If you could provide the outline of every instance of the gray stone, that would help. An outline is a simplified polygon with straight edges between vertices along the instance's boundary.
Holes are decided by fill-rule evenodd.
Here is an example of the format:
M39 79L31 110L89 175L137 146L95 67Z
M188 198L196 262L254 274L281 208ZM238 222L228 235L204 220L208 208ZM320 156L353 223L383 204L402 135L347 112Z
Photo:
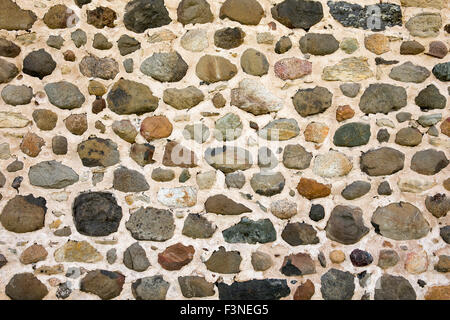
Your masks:
M309 54L321 56L327 55L333 53L339 49L339 43L332 34L312 33L307 33L306 35L300 38L299 43L300 49L303 54Z
M324 300L350 300L353 296L355 288L354 280L354 276L350 272L346 272L332 268L325 273L321 277L321 293Z
M375 231L385 237L396 240L410 240L419 239L427 235L430 230L430 226L423 216L421 211L418 208L411 204L406 202L399 202L397 203L392 203L386 206L377 208L373 214L371 221L372 225L375 227Z
M407 105L407 96L405 88L388 84L380 83L370 84L361 97L359 104L361 111L367 114L376 113L382 113L386 114L389 112L398 110Z
M255 221L249 219L243 216L240 221L240 222L224 230L222 233L225 241L229 243L247 243L251 244L272 242L276 240L276 232L272 223L269 219L263 219Z
M377 193L380 195L390 195L392 194L392 190L390 186L388 181L384 181L380 183L377 189Z
M2 56L10 58L14 58L20 54L21 50L21 48L15 44L15 43L4 38L0 38L0 56Z
M127 29L133 31L137 33L142 33L146 30L150 28L157 28L162 26L167 25L172 21L166 8L164 4L164 0L132 0L126 4L125 9L124 20L124 24Z
M87 43L87 36L86 32L80 29L78 29L71 33L71 38L77 48L79 48Z
M235 172L229 173L225 175L225 182L228 188L234 188L241 189L244 185L246 180L245 177L244 173L240 171Z
M150 187L145 178L143 174L135 170L132 170L124 167L120 167L114 171L113 186L114 189L119 191L126 192L139 192L146 191L150 189Z
M342 196L347 200L353 200L361 197L368 193L370 191L371 187L370 183L365 181L355 181L345 187L341 193Z
M182 0L179 4L177 10L177 20L184 25L191 24L197 24L195 23L202 24L207 23L213 21L214 17L211 11L209 3L205 0Z
M125 280L125 276L119 272L115 271L113 272L105 270L97 269L88 272L86 276L80 281L80 291L95 294L103 300L109 300L119 296L122 291Z
M7 85L2 89L1 96L5 103L15 106L20 105L25 105L31 102L33 95L33 88L23 85Z
M141 65L140 69L142 73L153 78L154 79L161 82L176 82L181 80L185 76L188 69L188 65L179 54L178 52L173 51L171 52L165 52L155 53L150 57L144 60Z
M82 74L87 77L92 78L99 78L105 80L110 80L114 79L119 72L119 65L117 61L112 58L104 57L106 58L100 58L93 55L83 57L79 65L79 69Z
M271 141L283 141L291 139L299 135L300 129L296 120L292 118L287 119L282 117L281 119L277 119L270 122L258 131L258 136L264 139Z
M431 37L435 37L439 34L439 30L442 26L442 19L440 13L422 12L412 17L405 23L405 27L406 27L412 36L414 36L426 38Z
M158 168L160 167L153 169L152 173L151 174L151 178L156 181L161 182L165 182L173 180L175 178L175 174L173 170L171 169Z
M140 42L136 40L136 39L125 34L121 36L117 42L118 48L121 55L124 56L132 53L140 49L142 47L141 46Z
M252 165L252 158L250 153L248 150L238 147L223 146L223 147L212 148L208 148L205 152L205 159L208 164L214 168L221 171L226 174L240 170L245 170L249 169Z
M262 172L260 173L255 173L250 180L250 184L254 192L261 195L266 196L272 196L281 193L284 188L285 184L285 179L283 175L279 172L273 172L275 173L267 172Z
M262 76L268 73L269 67L269 63L266 57L263 53L252 48L248 48L241 56L240 63L242 68L245 73L255 76Z
M439 151L432 149L428 149L419 151L414 154L411 160L411 169L416 172L425 175L433 175L439 172L443 169L446 168L449 163L449 161L446 157L445 153L443 151Z
M327 88L316 86L315 88L301 89L297 91L293 98L293 104L297 112L303 117L305 117L323 112L331 106L332 98L332 94Z
M435 77L441 81L450 81L450 62L447 62L443 63L437 64L433 67L432 72Z
M55 48L59 50L63 46L64 40L64 38L58 35L56 36L51 34L47 40L46 44L51 47Z
M283 2L279 3L272 7L271 12L273 18L279 22L287 27L292 29L297 28L301 28L307 31L314 25L321 21L323 17L323 8L321 3L317 1L291 0L284 0Z
M190 213L185 219L182 231L182 235L195 239L207 239L212 237L217 228L212 222L208 221L206 217L202 216L199 214Z
M317 232L314 227L308 224L296 222L297 223L288 223L283 230L281 234L282 239L292 246L309 245L318 244L320 240L317 236Z
M421 66L415 65L408 61L398 66L392 68L389 74L390 78L398 81L405 82L420 83L424 81L430 76L431 72L426 68Z
M427 196L425 200L425 205L428 211L433 214L434 217L438 218L445 217L450 209L450 199L446 195L442 193L439 193L432 196Z
M337 129L335 133L333 138L333 142L336 146L353 147L359 146L367 144L370 138L371 133L370 132L370 125L365 123L357 122L352 123L348 123L343 125Z
M128 268L135 271L140 272L147 270L150 265L150 263L146 255L144 248L137 242L127 248L124 253L123 260L124 265Z
M283 153L283 164L286 168L293 169L301 170L306 169L310 166L310 164L312 157L312 153L306 151L304 147L298 144L290 144L285 147Z
M387 274L383 274L377 281L375 287L374 300L416 300L416 294L413 288L407 279L401 276L395 276Z
M204 277L198 276L178 276L178 281L182 295L187 298L200 298L213 296L215 293L214 287L214 283L207 281Z
M224 49L231 49L239 47L244 41L245 36L245 32L239 27L230 28L232 27L227 27L217 30L214 34L214 42L215 46Z
M364 151L360 157L360 166L361 170L370 176L381 176L390 175L395 173L403 169L404 165L405 155L401 152L392 148L387 147L383 147L378 149L372 149L364 153Z
M360 90L361 86L361 84L357 83L344 83L339 86L339 87L341 91L344 95L348 97L353 98L357 96Z
M440 94L439 89L433 84L429 84L426 88L422 89L416 97L415 102L422 110L439 109L444 109L446 105L446 99L444 95Z
M238 215L244 213L251 212L251 209L242 204L238 203L222 194L218 194L210 197L205 201L205 209L207 213L214 213L222 215Z
M219 249L213 252L210 257L205 263L206 268L210 271L219 273L228 274L238 273L240 270L240 266L242 259L239 251L227 251L222 245Z
M137 240L159 241L159 242L168 240L173 236L175 228L173 215L171 211L149 207L147 208L141 208L133 213L132 212L130 218L125 225L130 232L133 238Z
M407 127L399 130L396 135L395 142L396 143L403 146L408 146L412 147L416 146L420 144L422 140L422 133L416 128L411 127Z
M71 185L77 182L79 178L78 174L71 168L61 163L54 160L49 161L44 161L30 167L28 175L31 186L32 185L40 187L47 189L61 189Z
M435 114L421 115L417 120L420 125L424 127L429 127L434 125L440 121L442 120L442 114L440 113Z
M201 144L207 141L209 137L210 133L209 128L205 125L202 123L196 123L194 124L186 125L183 130L182 133L184 138L187 139L191 139Z
M369 228L366 227L362 218L362 211L359 207L339 205L333 209L331 213L325 229L327 238L343 244L352 244L356 243L369 232Z
M19 71L15 64L9 62L4 59L0 58L0 84L9 82L16 77L19 73Z
M227 113L222 117L215 121L215 128L214 135L217 140L222 141L231 141L237 139L241 135L243 127L242 121L240 119L236 114L232 113Z
M50 83L45 85L44 88L50 102L52 104L62 109L72 109L81 107L85 101L84 95L82 94L77 86L69 82L65 81L60 81L58 82Z
M204 100L204 95L202 91L197 88L193 86L189 86L183 89L171 88L165 89L163 93L163 101L167 104L173 107L178 110L189 109L194 107Z

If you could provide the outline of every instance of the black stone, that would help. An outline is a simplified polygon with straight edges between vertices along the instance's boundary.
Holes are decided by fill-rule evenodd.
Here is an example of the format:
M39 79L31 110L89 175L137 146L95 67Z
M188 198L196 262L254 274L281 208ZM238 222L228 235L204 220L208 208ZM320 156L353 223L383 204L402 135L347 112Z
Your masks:
M230 285L223 283L216 283L219 291L219 300L277 300L290 294L290 290L285 279L269 279L257 280L252 280L241 282L234 282Z
M318 221L322 220L325 216L325 211L323 206L319 204L313 204L311 207L309 214L310 219L317 222Z
M307 31L314 25L320 22L323 17L323 8L321 3L317 1L293 0L286 0L274 6L271 10L272 15L274 19L278 21L282 24L291 29L296 28L301 28Z
M373 262L373 258L371 254L369 252L358 249L354 249L351 253L350 255L350 259L353 265L357 267L361 267L366 266L372 263Z
M52 56L43 49L36 50L38 51L33 51L26 56L23 62L23 72L31 76L36 77L42 80L46 76L50 75L54 71L56 67L56 63L53 59Z
M106 236L117 231L122 217L122 209L118 204L112 193L104 192L85 192L76 197L72 208L75 227L79 233L89 236Z

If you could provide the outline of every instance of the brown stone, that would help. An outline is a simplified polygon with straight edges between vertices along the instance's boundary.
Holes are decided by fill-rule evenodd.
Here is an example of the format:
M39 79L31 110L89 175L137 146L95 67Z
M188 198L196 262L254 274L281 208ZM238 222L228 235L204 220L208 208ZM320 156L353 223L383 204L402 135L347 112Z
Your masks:
M29 264L34 263L45 260L48 254L47 250L41 245L37 244L34 244L24 250L21 255L20 258L21 263L25 264Z
M340 122L344 121L345 120L353 118L353 117L355 113L353 109L348 105L341 105L343 106L339 106L336 111L336 120Z
M327 197L331 192L331 185L327 185L320 183L315 180L306 178L301 178L300 181L297 186L297 190L299 194L306 198L310 200L323 197Z
M95 114L97 114L104 110L106 107L106 103L105 99L101 98L98 98L93 102L92 107L92 112Z
M443 121L442 122L440 126L441 132L449 137L450 137L450 116Z
M94 95L99 97L103 96L106 92L106 88L105 87L101 82L94 80L90 80L88 86L88 91L90 95Z
M76 56L74 52L72 50L68 50L64 52L63 55L65 61L74 62L76 60Z
M158 139L169 137L172 133L173 127L170 121L164 116L152 116L144 119L141 124L140 132L143 137L149 142L153 140Z
M88 10L86 11L87 19L87 23L92 25L100 29L105 27L106 26L111 28L115 28L114 21L117 17L117 15L115 11L107 7L100 6L93 10Z
M364 42L366 49L376 54L376 55L380 55L389 51L390 51L389 44L389 39L386 35L376 33L368 36L364 39Z
M315 292L315 287L312 281L308 279L298 287L295 292L293 298L293 300L310 300L314 294Z
M192 261L195 251L194 247L192 245L186 246L180 243L178 243L173 245L166 248L163 252L158 254L158 263L165 269L171 271L176 270L180 270L184 266L188 264Z
M20 145L20 148L22 152L31 157L37 157L41 151L42 147L45 145L45 141L40 137L34 133L29 132L27 133L26 133Z
M34 109L32 116L38 128L45 131L53 130L56 126L57 120L58 119L57 114L50 110L44 109L36 109L35 111Z
M450 285L443 285L441 286L436 286L430 287L425 295L425 300L450 300Z
M88 128L87 120L87 116L85 112L84 114L73 114L64 119L64 123L66 127L72 134L77 135L82 135Z
M36 198L31 194L27 196L16 195L14 198L10 199L4 207L0 216L0 221L5 229L12 232L21 233L30 232L44 228L45 216L47 210L45 198L39 197Z
M165 149L162 162L164 166L172 167L176 167L189 168L196 167L198 161L195 153L188 149L184 147L176 141L170 141L165 145Z
M308 253L298 253L296 254L292 254L284 258L283 264L280 270L284 275L289 276L302 276L316 273L316 270L314 262Z
M214 213L224 215L238 215L244 213L251 212L251 209L242 204L236 202L222 194L218 194L210 197L205 201L205 209L207 213Z

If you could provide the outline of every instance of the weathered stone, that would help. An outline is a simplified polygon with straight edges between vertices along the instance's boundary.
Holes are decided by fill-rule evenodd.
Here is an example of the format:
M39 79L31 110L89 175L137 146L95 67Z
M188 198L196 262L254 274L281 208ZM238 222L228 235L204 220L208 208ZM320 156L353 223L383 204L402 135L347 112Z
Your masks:
M400 202L396 203L392 203L386 206L377 208L374 213L371 219L371 223L375 227L375 231L383 236L396 240L406 240L419 239L427 235L430 229L429 224L423 216L420 210L412 204L405 202Z
M72 114L65 119L64 118L64 123L66 127L69 132L75 135L81 135L88 129L87 118L87 114L85 113L83 114Z
M193 86L189 86L183 89L171 88L165 89L163 93L163 101L167 104L173 107L178 110L189 109L194 107L204 100L204 95L202 91L197 88Z
M348 54L352 54L354 52L359 49L359 45L357 39L353 38L345 37L347 38L343 38L339 45L340 49L344 51L344 52Z
M275 46L275 52L278 54L282 54L288 51L292 48L292 42L288 36L282 36L277 42Z
M248 48L241 56L240 63L242 68L245 73L255 76L262 76L268 73L269 67L269 63L266 57L263 53L252 48Z
M196 124L187 125L185 126L183 131L182 132L184 138L193 140L201 144L207 141L210 135L210 133L209 128L202 123L194 123Z
M61 189L66 187L75 183L79 180L78 174L70 167L66 166L61 163L54 160L49 161L44 161L30 167L28 175L31 186L32 185L40 187L47 189Z
M255 271L265 271L271 267L272 267L273 263L271 258L269 254L259 251L254 251L256 252L252 252L251 258L251 262L253 267Z
M83 30L79 29L78 29L71 33L71 38L77 48L79 48L87 43L87 35Z
M396 111L407 105L407 97L405 88L388 84L380 83L375 84L370 84L361 97L359 104L361 111L367 114L376 113L382 113L386 114L391 111Z
M79 18L78 17L73 10L62 4L56 4L58 5L51 6L48 11L44 14L43 20L47 27L51 29L62 29L74 26L78 22Z
M64 109L72 109L81 107L85 100L84 96L76 85L66 81L61 81L59 82L50 83L44 86L44 89L47 95L50 102L51 103L59 108Z
M261 172L263 173L257 173L253 174L250 180L250 184L253 190L258 194L265 196L272 196L281 193L285 185L285 179L283 175L279 172L271 173Z
M392 68L389 74L390 78L398 81L405 82L420 83L426 80L430 75L430 71L426 68L421 66L415 65L408 61L398 66Z
M276 240L276 232L272 223L269 219L263 219L255 221L249 219L243 216L240 221L240 222L226 229L222 232L225 241L229 243L247 243L251 244L272 242Z
M153 169L151 176L152 179L159 182L165 182L173 180L175 178L175 174L173 170L169 169L160 168L157 168Z
M331 106L332 94L327 88L317 86L313 88L303 89L298 90L296 94L293 97L293 104L297 112L303 117L305 117L323 112Z
M408 30L412 36L422 37L424 38L431 37L435 37L439 34L439 30L442 26L442 19L440 13L423 12L416 15L410 18L405 24L405 26Z
M321 3L317 1L291 0L286 0L272 7L271 12L273 18L279 22L287 27L292 29L297 28L301 28L307 31L314 25L318 23L323 17L323 8Z
M389 43L389 39L386 35L376 33L365 37L364 42L366 49L373 53L377 55L381 55L382 54L390 51Z
M93 42L92 47L99 50L107 50L111 49L113 45L108 39L106 36L100 33L96 33L94 36Z
M443 63L437 64L433 67L432 72L435 77L441 81L450 81L450 62L447 62Z
M191 207L195 205L197 201L197 191L194 187L186 186L187 187L181 186L183 187L167 188L160 188L157 195L157 200L162 204L169 207L180 208Z
M339 43L332 34L312 33L307 33L306 35L300 38L299 43L300 50L305 54L309 54L321 56L327 55L337 51L339 47Z
M420 251L408 253L406 257L404 267L406 271L412 274L418 274L422 273L426 271L428 267L428 258L427 254L424 250L420 250Z
M86 241L76 241L70 240L55 251L54 256L56 262L74 262L93 263L101 261L103 258L101 254L91 245Z
M31 102L33 95L33 88L23 85L18 86L14 85L8 85L3 88L1 92L1 96L4 102L10 105L16 106L19 105L25 105Z
M84 235L91 236L105 236L117 231L122 217L122 208L117 203L115 198L111 193L103 192L84 192L77 196L74 201L72 209L75 226L78 232Z
M206 268L211 271L219 273L228 274L238 273L240 270L240 266L242 259L240 253L237 251L227 251L222 245L219 249L213 252L210 257L205 263Z
M35 110L34 110L32 115L33 119L36 124L37 127L42 130L47 131L53 130L56 126L58 117L57 118L57 114L52 111L44 109L37 109Z
M341 193L342 196L347 200L353 200L359 198L363 196L369 192L371 188L371 186L369 182L363 181L358 180L353 182L345 187Z
M397 252L393 250L385 249L381 250L380 249L378 264L377 264L380 268L385 269L389 268L394 266L399 262L400 258Z
M175 141L168 141L165 146L162 164L169 167L174 167L191 168L197 166L198 160L194 152L188 149Z
M130 218L125 225L130 232L133 238L137 240L159 241L159 242L168 240L173 236L175 228L173 215L171 211L149 207L147 208L141 208L131 214Z
M41 245L35 243L24 250L20 256L19 261L23 264L30 264L45 260L47 257L48 253L46 249Z
M363 29L369 29L375 31L381 31L386 29L387 27L400 26L402 25L402 13L401 8L399 5L391 3L382 3L363 6L355 3L350 3L343 1L328 1L327 3L330 9L330 14L345 27L351 27ZM379 16L379 20L375 22L373 18L375 11Z
M436 286L430 287L426 293L425 298L425 300L447 300L447 302L450 298L450 286L448 285L444 285L442 286Z
M251 209L242 204L237 203L231 199L221 194L210 196L205 202L205 208L206 212L214 213L222 215L238 215L244 213L251 212Z
M53 59L52 56L43 49L30 52L24 59L23 62L23 71L24 73L33 77L36 77L42 80L45 77L49 75L54 71L56 67L56 63Z
M429 51L424 54L426 54L433 57L441 59L445 57L447 55L448 51L447 47L444 42L440 41L431 41L429 45Z
M31 29L34 23L37 19L36 15L33 11L29 10L25 10L20 7L14 1L10 0L2 0L0 4L0 29L4 29L9 31L16 30L27 30Z
M148 269L150 263L146 255L145 249L137 242L127 248L124 253L123 258L123 262L126 267L130 269L138 272L142 272Z
M196 76L207 83L213 83L221 81L225 81L229 80L234 77L237 73L237 67L233 64L227 59L220 56L204 55L199 60L196 66Z
M395 173L403 169L404 165L405 155L401 152L397 150L387 147L383 147L378 149L372 149L367 152L363 153L360 158L360 167L362 171L371 176L379 176L390 175Z
M157 28L168 24L172 21L166 8L164 5L164 0L154 0L150 1L144 0L132 0L125 5L124 23L125 27L129 30L133 31L137 33L142 33L146 30L150 28Z
M332 268L321 276L321 292L323 299L328 300L350 300L353 296L355 288L354 280L354 276L350 272L346 272Z
M119 72L119 65L117 61L112 58L104 57L106 58L100 58L93 55L83 57L79 65L79 69L82 74L87 77L92 78L99 78L105 80L110 80L114 79Z
M15 64L9 62L1 58L0 59L0 84L9 82L16 77L19 73L19 71Z
M444 0L401 0L400 2L403 7L412 7L431 8L442 9L446 7L446 1Z
M440 94L439 89L433 84L429 84L426 88L422 89L416 97L415 102L422 110L437 109L444 109L446 105L446 99L444 95Z
M46 286L35 276L31 273L18 273L13 276L9 281L5 288L5 293L10 299L15 300L41 300L48 294L48 290Z
M117 144L109 139L104 139L93 136L88 138L90 139L84 141L79 144L78 143L77 152L84 166L88 167L92 167L101 166L106 167L114 165L118 163L120 159L119 151L117 149Z
M371 254L369 252L358 249L354 249L351 253L350 255L350 259L352 263L355 267L363 267L368 265L372 263L373 262L373 258Z
M309 218L312 220L317 222L318 221L322 220L325 216L325 211L323 206L319 204L313 204L311 207L309 214Z
M281 236L288 244L292 246L307 245L315 244L319 243L319 239L317 236L317 231L310 225L305 223L301 223L297 222L298 223L288 223L282 231Z
M45 215L47 210L45 198L39 197L35 198L31 193L27 196L16 195L14 198L10 199L4 207L0 216L0 221L5 229L12 232L21 233L31 232L43 228L44 226Z
M112 129L114 132L116 134L121 138L126 141L133 144L138 133L136 129L130 120L122 120L120 121L114 121L112 125Z
M443 151L439 151L432 149L427 149L425 150L419 151L414 154L411 160L411 169L416 172L425 175L433 175L440 172L442 169L446 168L450 161L446 157L445 153Z
M274 64L274 72L277 77L283 80L292 80L299 79L303 77L312 73L312 63L306 60L299 59L294 57L290 58L285 58L278 61Z
M8 57L9 58L13 58L19 55L21 51L21 48L15 44L15 43L4 38L0 38L0 56Z
M373 72L371 71L367 62L367 58L361 57L352 57L350 58L346 58L342 60L337 64L333 66L328 66L323 69L322 76L322 80L333 81L359 81L373 77Z
M114 28L115 26L114 21L117 19L117 15L115 11L107 7L100 6L92 10L86 10L87 22L89 24L94 26L99 29L101 29L105 27L106 26L110 28Z
M347 175L352 169L353 165L349 158L345 154L332 150L325 154L318 154L314 160L313 172L318 175L325 178L329 178L343 176Z
M399 130L396 135L395 142L396 143L403 146L408 146L412 147L416 146L420 144L422 140L422 133L416 128L411 127L407 127Z
M258 81L254 79L247 78L240 81L238 87L231 90L231 105L235 106L254 115L260 115L278 111L283 107L283 101L279 98L275 96L269 91Z
M95 269L97 270L89 271L87 274L80 282L80 290L84 292L95 294L103 300L109 300L119 296L122 291L123 285L125 281L125 276L119 272L115 271L113 272L105 270Z
M237 27L234 28L228 27L217 30L214 34L214 42L215 46L224 49L231 49L239 47L244 41L246 34L241 28Z
M283 141L291 139L299 135L300 131L298 124L296 120L292 118L289 119L283 118L277 119L270 122L268 124L258 131L258 136L264 139L271 141Z
M161 275L154 275L156 276L142 278L135 281L131 284L132 293L136 300L165 300L167 292L170 286L169 282L165 281Z
M156 80L162 82L176 82L181 80L185 76L188 69L188 66L179 53L175 51L169 52L163 52L155 53L151 56L143 61L140 68L141 72L146 75L151 77Z
M249 300L253 299L260 300L278 300L289 295L291 293L286 279L267 279L259 280L255 279L242 282L235 281L230 286L222 282L218 282L217 284L219 292L219 299L224 300Z
M440 255L439 258L438 262L434 267L434 268L437 272L446 273L450 272L450 256L446 255Z
M20 148L22 152L31 157L37 157L41 151L43 146L45 145L45 141L40 137L34 133L28 132L24 136L20 145Z
M306 281L299 286L297 288L294 294L293 299L296 300L311 300L315 292L315 287L312 281L308 279Z
M144 119L141 124L140 132L143 137L149 142L153 140L169 137L172 133L173 127L170 121L164 116L152 116Z
M315 180L306 178L301 178L297 186L297 190L299 194L306 198L310 200L317 198L327 197L331 192L331 185L327 185L320 183Z
M257 0L226 0L222 5L220 9L219 16L221 20L227 18L233 21L236 21L242 24L247 25L258 25L261 19L264 15L264 11L262 7Z
M383 274L377 281L375 288L375 292L374 299L377 300L416 300L416 294L413 288L407 279L401 276L395 276L387 274Z
M420 193L427 190L431 189L432 187L436 185L436 184L433 180L418 178L420 177L400 177L397 184L400 190L400 191L405 192Z
M206 239L211 238L215 231L216 231L217 227L215 226L203 216L196 214L190 213L186 218L183 225L182 234L188 237L195 239Z
M143 174L135 170L132 170L125 167L120 167L114 171L113 186L114 189L123 192L140 192L149 190L150 187L147 182Z
M337 146L354 147L363 145L367 144L370 138L370 126L371 125L359 122L355 122L353 123L349 123L345 124L337 129L334 135L333 139L333 143Z
M128 114L143 114L149 112L153 112L158 106L158 98L154 96L149 87L141 83L136 82L129 80L121 79L115 83L108 94L107 100L108 102L108 107L114 112L121 115Z
M339 205L333 209L331 213L325 229L327 237L332 240L344 244L352 244L356 243L369 232L369 228L366 227L362 218L362 211L359 207Z
M177 243L173 245L166 248L163 252L158 254L158 263L165 269L170 271L179 270L184 266L188 264L192 261L195 251L193 246L189 245L190 246L185 246L181 243Z
M425 51L425 47L420 43L414 40L410 40L412 41L403 41L400 47L400 54L403 55L416 55L421 53Z
M52 150L54 154L58 155L62 155L67 154L68 147L67 138L63 136L54 136L52 139Z
M436 218L440 218L446 216L448 211L450 210L450 198L449 198L444 194L439 193L432 196L427 196L425 200L425 205L428 211L432 213Z
M281 273L287 276L302 276L316 273L315 265L309 254L303 253L299 253L293 254L285 257L282 266L280 270Z
M207 32L205 29L194 29L192 30L188 30L182 37L180 41L180 45L186 50L193 52L201 52L206 49L209 45L208 41Z
M312 153L306 151L306 149L300 145L296 144L297 145L292 144L285 146L283 153L283 164L286 168L293 169L301 170L306 169L310 166L310 164L312 157Z
M178 276L178 281L182 295L186 298L200 298L213 296L215 293L214 287L214 283L208 282L204 277L198 276Z
M239 147L227 146L212 148L208 148L205 152L205 159L208 164L214 168L221 171L226 174L240 170L245 170L249 169L252 165L252 158L250 152L247 150Z
M214 17L211 11L209 3L205 0L182 0L179 4L177 8L177 20L184 25L191 24L197 24L195 23L201 24L208 23L213 21Z

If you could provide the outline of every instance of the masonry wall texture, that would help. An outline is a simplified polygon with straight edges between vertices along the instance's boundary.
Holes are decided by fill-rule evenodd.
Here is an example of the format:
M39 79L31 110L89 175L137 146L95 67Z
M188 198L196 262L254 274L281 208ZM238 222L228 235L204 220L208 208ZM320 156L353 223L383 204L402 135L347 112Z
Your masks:
M0 0L0 299L450 299L450 216L450 155L450 11L447 0L334 1L272 0L40 0Z

